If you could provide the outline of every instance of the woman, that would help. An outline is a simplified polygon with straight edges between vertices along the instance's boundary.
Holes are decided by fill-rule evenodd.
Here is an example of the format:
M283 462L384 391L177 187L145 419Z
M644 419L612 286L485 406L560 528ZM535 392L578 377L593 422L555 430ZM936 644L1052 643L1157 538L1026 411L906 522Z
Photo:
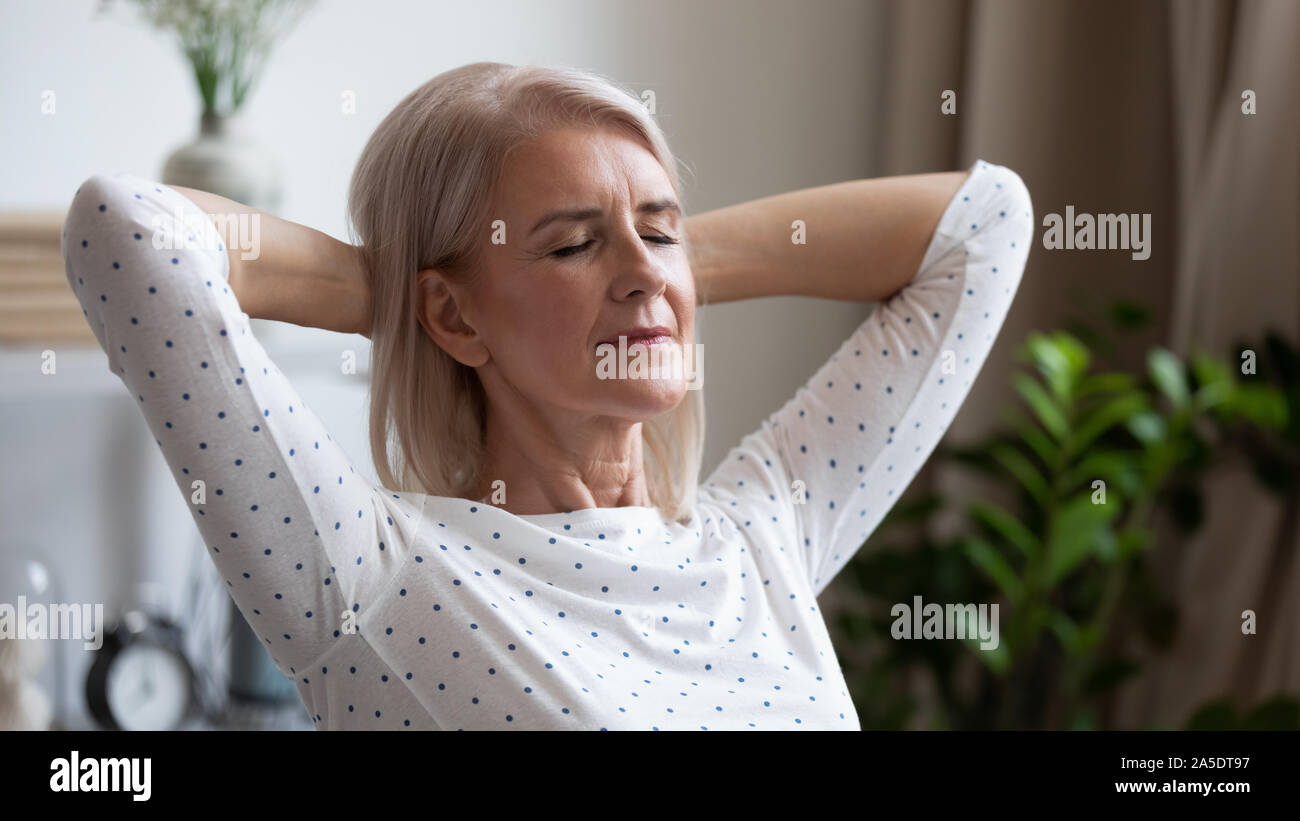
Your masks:
M132 175L93 175L76 193L64 231L68 278L112 367L139 402L234 600L322 729L859 729L816 599L897 499L940 439L982 365L1019 284L1032 232L1031 199L1014 171L977 161L968 171L853 181L774 196L687 218L665 137L633 95L585 72L478 62L441 74L411 94L381 123L360 157L349 194L353 246L204 192L167 187ZM622 354L694 345L694 305L785 294L882 303L795 396L738 445L700 485L701 401L683 373L650 379L601 378L602 342L626 336ZM381 487L362 478L248 331L255 316L373 337L371 440ZM252 213L261 219L261 256L245 260L235 222L202 217Z

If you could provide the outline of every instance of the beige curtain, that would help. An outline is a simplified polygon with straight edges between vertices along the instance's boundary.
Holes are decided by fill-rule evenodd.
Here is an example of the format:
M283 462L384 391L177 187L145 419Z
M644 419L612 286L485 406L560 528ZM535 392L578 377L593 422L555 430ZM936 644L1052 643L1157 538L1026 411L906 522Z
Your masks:
M1145 303L1156 312L1149 332L1123 349L1117 366L1139 371L1148 347L1161 344L1185 355L1195 343L1221 354L1233 338L1259 339L1266 327L1300 340L1300 64L1300 4L1290 0L1087 1L1022 0L891 2L886 105L881 113L881 175L966 167L978 157L1020 172L1033 195L1036 217L1073 205L1077 213L1151 213L1153 239L1150 259L1135 262L1126 251L1064 251L1034 247L1016 303L964 409L949 430L953 442L969 441L989 430L1011 399L1005 391L1016 345L1031 331L1059 328L1083 306L1122 296ZM1178 641L1170 653L1149 657L1135 639L1132 652L1145 660L1143 673L1123 687L1111 706L1109 720L1115 727L1180 726L1199 704L1226 695L1245 708L1281 691L1300 692L1300 573L1297 500L1281 503L1258 487L1242 465L1216 470L1204 489L1208 515L1201 531L1186 541L1165 526L1152 564L1181 609ZM966 500L990 492L972 481L933 466L916 481ZM940 95L946 88L957 92L957 116L941 114ZM1241 635L1241 611L1258 613L1258 634ZM1243 115L1241 92L1254 90L1258 113ZM940 534L956 522L933 522Z

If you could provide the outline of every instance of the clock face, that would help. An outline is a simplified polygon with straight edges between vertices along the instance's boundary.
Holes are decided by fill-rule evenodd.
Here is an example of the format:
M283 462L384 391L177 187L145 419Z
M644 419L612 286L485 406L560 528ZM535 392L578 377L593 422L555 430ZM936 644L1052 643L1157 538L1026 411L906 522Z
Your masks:
M107 701L113 716L122 729L132 731L173 729L180 725L188 711L190 696L189 671L182 659L165 648L147 644L128 645L114 661L107 675Z

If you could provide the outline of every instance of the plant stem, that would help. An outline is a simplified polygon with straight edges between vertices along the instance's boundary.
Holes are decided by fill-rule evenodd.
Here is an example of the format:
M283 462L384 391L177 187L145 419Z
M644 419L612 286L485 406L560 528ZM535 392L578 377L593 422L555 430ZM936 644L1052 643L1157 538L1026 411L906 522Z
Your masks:
M1087 628L1098 638L1075 659L1068 661L1063 675L1062 720L1068 722L1077 707L1082 686L1095 667L1098 653L1110 628L1111 623L1128 580L1130 569L1136 554L1130 554L1121 559L1118 568L1107 578L1099 606ZM1150 530L1156 493L1163 483L1168 471L1168 445L1172 435L1159 445L1153 458L1155 466L1149 481L1143 488L1130 511L1124 529L1136 522L1144 529ZM1171 435L1181 433L1180 428Z

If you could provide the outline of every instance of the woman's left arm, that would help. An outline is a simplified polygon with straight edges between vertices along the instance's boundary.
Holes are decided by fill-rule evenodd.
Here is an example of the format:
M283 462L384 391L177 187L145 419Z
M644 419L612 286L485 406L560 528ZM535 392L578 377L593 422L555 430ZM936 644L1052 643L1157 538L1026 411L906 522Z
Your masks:
M855 180L778 194L690 216L685 221L686 248L696 281L697 302L707 304L770 296L805 296L867 302L882 301L900 290L915 275L944 210L969 175L969 170Z
M791 293L854 299L884 298L812 377L726 456L700 488L701 497L740 528L763 521L776 550L754 551L775 572L806 580L814 597L837 575L896 503L940 441L986 361L1017 291L1033 239L1032 200L1025 182L1012 169L977 160L966 175L933 175L924 185L938 199L950 197L935 219L925 195L897 180L898 206L884 205L874 195L875 181L848 184L870 193L826 206L828 195L806 198L805 208L816 208L823 224L834 222L836 236L782 251L766 236L735 241L742 233L767 234L776 228L739 228L740 223L717 221L739 250L718 281L725 298ZM779 204L763 210L771 216L745 220L750 226L800 218L791 207ZM797 276L779 271L816 246L820 266L798 261ZM703 266L706 278L723 269ZM954 178L962 181L954 192L946 189ZM756 276L744 276L743 266L753 266ZM809 234L815 237L816 223L809 219ZM855 222L861 236L850 235Z

